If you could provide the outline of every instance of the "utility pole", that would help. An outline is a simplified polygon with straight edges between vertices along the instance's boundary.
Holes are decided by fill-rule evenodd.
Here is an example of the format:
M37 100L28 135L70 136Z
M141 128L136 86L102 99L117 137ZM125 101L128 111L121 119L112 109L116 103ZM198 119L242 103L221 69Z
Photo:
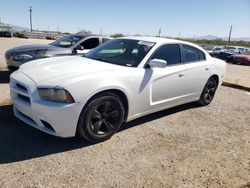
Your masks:
M31 5L29 10L28 10L30 13L30 27L32 33L32 9Z
M231 24L229 35L228 42L230 42L231 38L232 30L232 26Z
M159 28L158 35L159 38L161 34L161 28Z

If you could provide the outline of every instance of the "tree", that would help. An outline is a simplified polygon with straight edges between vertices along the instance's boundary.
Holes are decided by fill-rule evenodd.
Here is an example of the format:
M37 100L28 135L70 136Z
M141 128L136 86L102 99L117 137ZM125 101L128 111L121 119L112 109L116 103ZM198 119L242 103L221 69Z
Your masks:
M125 36L121 33L119 33L117 34L110 35L110 37L114 38L123 37Z
M86 29L82 29L76 34L92 34L92 32L90 31L84 30Z

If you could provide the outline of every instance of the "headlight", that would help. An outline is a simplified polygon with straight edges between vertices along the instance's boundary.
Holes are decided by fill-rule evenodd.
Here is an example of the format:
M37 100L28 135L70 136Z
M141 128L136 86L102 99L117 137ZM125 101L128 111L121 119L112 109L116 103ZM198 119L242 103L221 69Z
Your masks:
M40 57L44 57L47 51L47 49L40 49L38 50L31 51L37 56Z
M64 89L56 88L38 88L38 90L39 94L42 99L56 102L69 103L74 103L74 100L70 93Z
M19 54L21 55L16 55L14 58L14 60L19 61L23 61L28 60L33 58L33 56L26 54Z

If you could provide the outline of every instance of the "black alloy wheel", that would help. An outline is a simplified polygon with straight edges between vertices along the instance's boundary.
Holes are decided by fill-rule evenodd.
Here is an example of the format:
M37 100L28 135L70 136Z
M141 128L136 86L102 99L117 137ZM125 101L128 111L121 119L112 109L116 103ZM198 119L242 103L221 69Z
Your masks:
M215 78L213 77L211 77L207 82L200 97L199 104L201 104L203 106L207 105L211 103L214 97L216 90L218 86L218 84Z
M106 93L99 96L92 100L82 112L79 119L78 126L78 131L81 136L94 143L104 141L108 139L117 132L122 124L124 117L125 112L124 107L119 97L112 93Z

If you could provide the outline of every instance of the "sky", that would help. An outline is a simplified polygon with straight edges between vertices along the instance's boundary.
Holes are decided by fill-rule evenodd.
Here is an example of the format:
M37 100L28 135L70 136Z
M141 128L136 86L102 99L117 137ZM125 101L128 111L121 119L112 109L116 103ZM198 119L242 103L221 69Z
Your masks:
M131 35L139 34L142 35L156 35L160 27L161 29L161 35L175 37L195 37L209 35L213 35L219 37L224 37L228 36L229 31L231 24L233 27L232 37L250 37L250 0L122 0L58 0L0 0L0 18L2 22L20 26L29 27L29 6L32 6L33 12L33 29L48 30L57 30L74 33L81 29L89 30L93 33L111 34L120 33Z

